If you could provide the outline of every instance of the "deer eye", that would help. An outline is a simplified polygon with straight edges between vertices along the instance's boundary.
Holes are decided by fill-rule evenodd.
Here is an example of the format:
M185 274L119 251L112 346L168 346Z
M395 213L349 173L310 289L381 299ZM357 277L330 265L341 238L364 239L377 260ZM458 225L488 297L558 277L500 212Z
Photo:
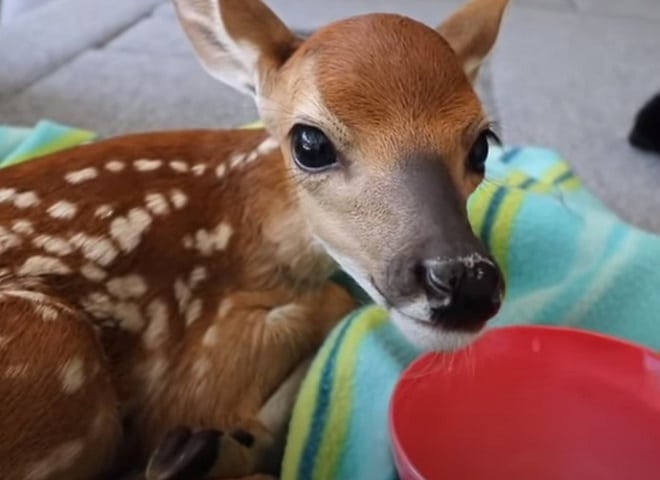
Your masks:
M299 124L294 126L291 132L292 149L294 161L301 169L312 173L322 171L332 166L337 163L337 153L332 143L322 131L314 127Z
M487 130L481 133L473 145L467 157L467 167L469 171L479 174L484 174L486 161L489 153L489 143L491 139L499 143L497 136L491 130Z

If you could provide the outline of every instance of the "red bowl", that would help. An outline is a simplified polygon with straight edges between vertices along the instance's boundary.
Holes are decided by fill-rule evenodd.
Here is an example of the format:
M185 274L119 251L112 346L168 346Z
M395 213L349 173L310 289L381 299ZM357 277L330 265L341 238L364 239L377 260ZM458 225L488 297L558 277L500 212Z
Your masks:
M484 334L470 347L454 354L427 354L415 362L404 372L393 393L389 418L395 464L402 480L656 480L660 479L660 355L640 347L604 336L563 328L526 326L496 328Z

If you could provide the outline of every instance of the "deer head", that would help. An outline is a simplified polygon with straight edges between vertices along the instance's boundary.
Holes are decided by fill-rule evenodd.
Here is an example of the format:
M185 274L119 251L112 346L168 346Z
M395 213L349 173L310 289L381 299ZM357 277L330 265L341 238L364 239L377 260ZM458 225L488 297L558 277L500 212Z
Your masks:
M270 9L259 0L174 0L178 17L202 65L214 77L253 97L266 128L279 143L300 208L316 240L377 302L389 308L393 320L412 341L427 349L457 348L470 340L499 309L504 289L501 272L472 231L466 213L466 200L483 179L489 141L494 137L488 118L473 87L481 64L494 45L507 0L472 0L435 29L405 17L389 14L361 15L328 25L304 40L296 37Z

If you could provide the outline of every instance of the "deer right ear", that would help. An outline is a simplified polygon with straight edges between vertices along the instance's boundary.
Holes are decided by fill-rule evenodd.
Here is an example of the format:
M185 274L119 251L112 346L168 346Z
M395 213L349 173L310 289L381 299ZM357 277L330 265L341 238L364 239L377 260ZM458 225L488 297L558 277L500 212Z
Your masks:
M269 73L278 69L298 47L300 41L265 4L258 0L173 0L179 20L198 58L205 69L215 78L242 92L255 95Z

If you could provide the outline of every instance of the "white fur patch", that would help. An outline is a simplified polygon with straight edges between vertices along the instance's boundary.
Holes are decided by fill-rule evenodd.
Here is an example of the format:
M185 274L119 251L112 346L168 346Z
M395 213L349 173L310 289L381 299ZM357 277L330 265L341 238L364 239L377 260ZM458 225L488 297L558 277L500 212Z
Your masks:
M102 205L96 208L94 215L98 218L103 219L105 219L111 217L114 213L114 209L109 205Z
M212 365L209 359L202 355L197 360L193 365L192 370L193 374L198 380L208 375L212 367Z
M16 233L24 235L30 235L34 234L34 228L32 224L29 220L21 219L13 222L12 226L12 230Z
M4 227L0 226L0 254L5 252L22 244L22 239L17 235L5 229Z
M216 252L225 250L233 234L233 229L227 222L222 222L216 226L216 228L210 231L202 229L198 230L195 235L195 247L203 256L209 256Z
M231 169L235 168L245 161L247 155L243 153L234 153L228 158L229 168Z
M70 202L62 200L57 202L50 206L48 210L48 214L53 218L62 219L66 220L71 219L76 215L77 211L76 205Z
M39 205L40 201L39 197L32 191L29 191L14 195L14 206L20 209L24 209L38 205Z
M169 164L170 168L175 171L181 173L185 173L189 171L189 167L188 164L182 161L170 161Z
M79 233L72 236L70 239L71 244L75 245L82 253L86 259L104 266L110 265L115 259L119 253L117 249L109 239L107 238L96 236L90 236L83 233Z
M200 176L204 174L207 168L207 164L197 164L192 167L192 173L196 176Z
M257 148L256 150L259 155L265 155L270 153L274 151L280 147L276 139L272 137L267 137Z
M232 301L228 299L222 301L218 308L218 310L217 314L219 318L222 318L228 315L231 310L233 309L234 305Z
M147 315L149 319L149 323L143 334L143 342L146 348L151 349L155 349L163 345L166 341L169 335L169 314L167 306L164 301L158 299L151 301L147 308Z
M195 288L202 282L207 279L208 273L206 268L202 266L196 266L192 271L190 275L189 284L191 288Z
M128 212L127 216L115 218L110 225L110 234L117 242L123 251L129 253L139 246L143 235L148 229L152 222L152 217L144 209L138 208L133 208Z
M217 325L211 325L206 331L202 339L202 345L206 347L211 347L215 346L218 342L219 338L219 329Z
M152 171L156 170L162 166L162 160L140 159L134 162L134 168L138 171L144 172L147 171Z
M123 171L125 168L125 163L118 161L109 161L111 162L107 162L105 166L106 170L111 171L109 172L117 173Z
M258 151L254 150L256 151L249 152L251 153L246 157L245 162L247 164L254 162L260 156Z
M32 241L33 245L44 250L45 252L60 256L65 256L70 254L74 251L72 245L66 240L59 237L47 235L37 235Z
M16 190L13 188L0 188L0 203L4 203L6 202L13 201L14 197L16 194Z
M188 198L181 190L177 189L170 190L170 199L172 203L177 210L180 210L185 207L188 203Z
M93 317L101 319L111 317L113 310L113 304L110 297L104 293L94 292L89 294L80 301L82 308Z
M150 193L145 196L145 201L147 209L155 215L160 216L166 215L170 213L170 209L169 204L167 200L164 195L157 193Z
M98 177L98 172L96 168L92 167L88 167L86 168L68 173L64 177L67 182L71 184L78 184L94 179Z
M142 297L147 291L147 286L144 280L141 276L135 274L132 274L121 277L116 277L108 281L106 284L107 291L113 296L119 299L136 299Z
M305 314L305 309L301 306L293 303L274 308L266 315L265 321L267 324L272 325L289 321L303 318Z
M67 360L62 367L59 372L62 389L63 392L67 394L72 394L79 390L83 385L85 381L85 376L84 363L82 357L76 356Z
M18 275L23 276L57 275L63 275L71 273L70 268L63 262L57 258L38 255L28 258L18 270Z
M48 305L43 304L39 304L34 307L36 313L45 321L53 321L59 319L59 314L58 310Z
M185 318L186 326L189 326L200 318L203 310L203 303L201 299L197 298L192 300L189 305L186 311Z
M223 178L225 175L227 171L227 167L226 164L222 163L216 168L216 176L219 178Z
M182 243L185 249L190 249L194 247L194 241L191 235L185 235L183 238Z
M96 282L100 282L104 280L107 276L107 272L99 267L92 263L86 263L80 268L80 272L83 276L89 280Z
M113 312L115 316L119 321L119 327L124 330L135 333L141 331L144 326L144 319L138 305L131 302L121 302L116 304Z
M184 313L186 310L192 297L192 293L190 289L182 279L178 279L175 281L174 288L175 298L178 304L180 313Z
M82 441L78 440L74 440L63 444L48 453L40 460L30 466L26 471L24 480L46 480L49 478L60 478L60 474L72 467L83 451L84 445Z

